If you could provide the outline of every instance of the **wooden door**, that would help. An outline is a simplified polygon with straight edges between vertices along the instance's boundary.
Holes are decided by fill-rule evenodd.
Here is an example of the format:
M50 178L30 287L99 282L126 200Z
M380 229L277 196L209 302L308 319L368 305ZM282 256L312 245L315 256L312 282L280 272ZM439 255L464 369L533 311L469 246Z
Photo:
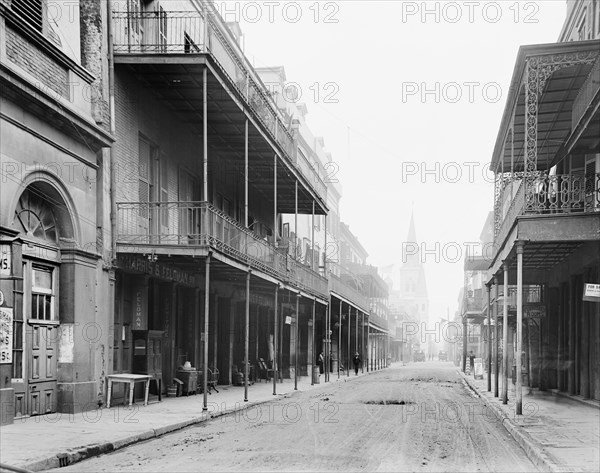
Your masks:
M28 346L28 380L27 413L31 415L38 415L56 412L56 403L57 381L56 375L57 367L57 349L56 344L58 336L58 325L53 325L30 323L28 327L26 346Z

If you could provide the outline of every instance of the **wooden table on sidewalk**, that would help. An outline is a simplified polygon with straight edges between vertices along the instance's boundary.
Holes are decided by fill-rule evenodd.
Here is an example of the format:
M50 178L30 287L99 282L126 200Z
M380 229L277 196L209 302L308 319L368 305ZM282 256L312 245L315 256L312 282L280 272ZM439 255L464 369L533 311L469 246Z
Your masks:
M108 382L107 404L107 408L110 408L112 392L112 386L113 382L118 383L124 383L129 385L129 406L131 407L133 403L134 393L134 383L143 381L145 385L144 388L145 395L144 402L144 406L147 406L148 402L149 386L149 382L152 377L150 375L134 374L126 374L113 374L107 376Z

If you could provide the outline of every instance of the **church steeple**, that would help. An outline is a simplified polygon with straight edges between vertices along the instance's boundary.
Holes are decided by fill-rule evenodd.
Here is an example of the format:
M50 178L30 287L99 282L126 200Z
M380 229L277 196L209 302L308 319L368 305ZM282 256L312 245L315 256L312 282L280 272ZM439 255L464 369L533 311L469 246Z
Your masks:
M414 219L414 210L411 213L411 218L407 237L403 245L402 250L402 258L403 266L407 266L416 267L421 265L420 257L420 248L416 237L416 233Z

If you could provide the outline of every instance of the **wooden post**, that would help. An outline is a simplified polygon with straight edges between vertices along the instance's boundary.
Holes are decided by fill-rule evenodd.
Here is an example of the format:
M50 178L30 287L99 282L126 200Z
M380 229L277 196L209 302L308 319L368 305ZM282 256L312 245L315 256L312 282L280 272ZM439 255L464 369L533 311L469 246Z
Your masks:
M499 350L498 317L498 313L499 309L498 302L499 292L498 277L494 275L494 285L495 289L494 292L495 296L494 305L494 368L494 397L499 397Z
M297 390L298 374L298 355L299 333L299 318L300 320L299 308L300 292L296 296L296 311L295 338L294 360L295 362L294 385L294 390ZM296 191L297 189L297 181L296 183Z
M517 317L516 338L517 336L516 347L516 415L522 415L522 371L521 362L522 340L523 308L523 242L517 242Z
M248 389L249 367L249 330L250 308L250 278L251 272L249 268L246 277L245 319L244 354L245 352L244 367L244 402L248 402Z
M503 264L503 283L504 287L503 304L503 351L502 355L503 359L502 396L502 403L507 405L508 399L508 323L508 262L504 261Z
M277 357L278 351L278 316L279 318L278 309L278 299L279 283L275 287L275 291L274 298L275 296L274 315L274 321L273 344L273 358L272 362L273 374L273 395L276 395L276 385L278 369Z
M342 302L340 298L339 314L338 339L337 347L338 357L337 370L338 380L340 377L340 373L341 353L341 345L342 339L341 341L342 333Z
M348 378L349 376L350 354L350 348L351 326L351 307L349 304L348 309L348 323L347 344L347 351L346 368L346 372Z
M574 298L576 297L575 292L575 279L573 275L569 279L569 288L567 304L569 317L568 322L568 333L569 337L568 344L568 354L569 352L568 361L569 359L568 368L568 392L570 395L574 395L576 390L575 387L575 340L576 342L575 333L575 321Z
M491 302L491 286L486 284L488 304L487 311L487 331L488 343L487 364L488 368L487 385L487 391L491 393L492 367L492 337L491 314L492 307Z
M211 254L210 251L205 261L205 287L204 302L205 300L204 309L204 330L203 371L203 411L207 411L207 398L208 394L207 389L208 367L208 352L209 320L209 303L210 277L210 266Z

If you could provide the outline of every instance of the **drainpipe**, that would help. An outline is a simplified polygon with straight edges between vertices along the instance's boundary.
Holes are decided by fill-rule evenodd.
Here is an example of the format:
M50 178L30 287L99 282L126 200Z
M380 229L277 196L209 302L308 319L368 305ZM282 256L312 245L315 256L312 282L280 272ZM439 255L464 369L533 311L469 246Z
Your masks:
M108 48L108 68L109 90L109 103L110 125L110 131L113 136L116 130L115 105L114 76L114 58L113 35L112 4L112 0L107 0L107 26ZM109 150L110 159L110 202L111 209L110 213L111 229L111 261L115 260L117 256L116 243L117 233L116 180L116 173L115 156L113 146Z

